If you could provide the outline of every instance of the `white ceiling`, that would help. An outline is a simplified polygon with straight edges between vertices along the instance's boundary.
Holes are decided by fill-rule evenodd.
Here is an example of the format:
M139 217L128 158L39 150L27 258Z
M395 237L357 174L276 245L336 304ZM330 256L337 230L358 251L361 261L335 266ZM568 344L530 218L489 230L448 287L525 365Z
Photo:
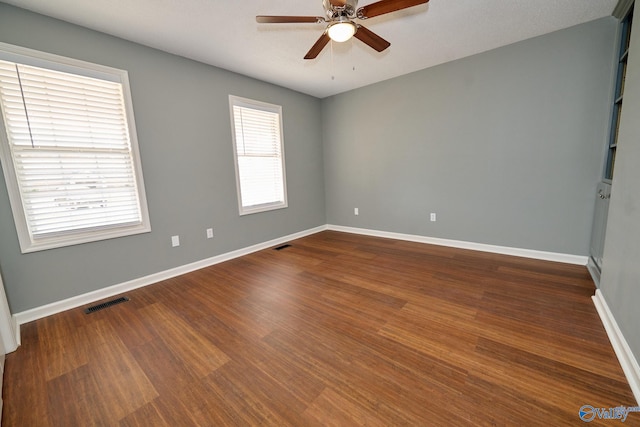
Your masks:
M315 60L303 60L304 56L324 30L323 24L256 24L255 15L288 15L323 16L322 0L17 0L2 0L16 6L259 79L321 98L464 57L610 15L618 0L432 0L426 4L359 22L392 43L390 48L380 54L356 39L341 43L331 42ZM376 0L360 0L358 7L370 4Z

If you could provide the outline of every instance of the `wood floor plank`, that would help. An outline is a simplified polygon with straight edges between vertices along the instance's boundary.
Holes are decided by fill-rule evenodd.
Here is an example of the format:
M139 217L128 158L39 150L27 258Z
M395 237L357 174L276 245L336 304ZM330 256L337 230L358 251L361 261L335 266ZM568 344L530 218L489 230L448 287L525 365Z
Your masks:
M153 403L148 403L125 417L118 424L123 427L146 427L150 426L159 427L172 427L172 424L168 423Z
M242 400L244 405L242 411L247 412L257 413L256 417L264 417L261 424L280 425L289 425L296 426L305 425L306 421L303 413L308 405L296 397L293 391L258 367L248 367L243 364L232 361L212 374L207 379L206 384L219 395L222 401L226 401L228 394L224 392L229 388L226 384L234 383L233 388L238 390L238 394L243 396Z
M606 374L611 372L608 365L602 362L615 356L611 347L607 345L601 330L593 332L600 337L600 341L596 343L565 334L552 328L544 328L534 322L525 322L521 320L507 319L494 314L478 312L473 319L466 319L462 316L443 315L436 309L432 309L426 305L409 304L401 310L396 319L381 329L381 334L424 347L428 344L422 341L422 334L417 335L412 329L417 328L423 329L436 327L443 328L449 328L454 331L465 331L476 337L481 337L504 343L544 357L548 357L595 373ZM581 348L586 353L579 358L575 357L575 348ZM437 345L429 347L430 351L439 352L441 348Z
M197 300L209 307L209 311L211 311L211 307L215 307L216 317L233 329L242 334L254 334L258 337L263 337L272 331L274 326L270 324L269 319L264 317L256 316L254 311L247 309L238 303L226 301L221 301L210 294L206 290L198 289L187 291Z
M76 338L84 344L86 351L86 363L77 368L48 379L45 389L48 400L48 412L53 425L84 425L93 426L112 425L118 420L157 397L157 393L127 349L117 336L106 320L93 321L89 320L89 323L80 327ZM44 353L55 361L59 357Z
M86 342L80 334L81 330L70 327L70 322L56 322L46 318L38 324L38 326L41 348L48 355L45 367L45 379L50 380L82 366L88 363L88 350L86 347Z
M309 339L320 344L312 347L301 345L295 339L295 333L282 330L269 335L264 340L287 356L288 362L300 369L306 370L324 381L333 385L335 390L358 405L373 412L393 425L423 425L427 420L444 422L443 414L424 404L421 399L434 398L433 388L425 383L422 388L412 387L414 398L410 401L405 398L409 392L390 378L373 369L373 363L364 364L358 363L365 355L355 353L359 348L341 344L348 342L343 337L333 336L330 331L317 333L323 338L319 339ZM456 414L446 414L449 421L457 419ZM400 373L394 370L394 376Z
M627 398L624 392L626 385L626 379L615 376L598 374L566 364L556 360L544 357L484 338L479 338L476 350L478 354L485 355L503 363L511 364L537 372L541 372L557 381L573 384L582 389L588 389L593 395L594 403L615 405L615 402L623 401Z
M637 405L591 300L594 288L586 267L329 231L290 241L290 247L277 251L270 248L126 293L131 300L85 316L81 307L22 326L22 347L7 356L5 367L3 421L4 426L312 426L405 425L409 426L582 425L577 412L583 404L604 408ZM640 413L631 413L624 425L640 425ZM611 425L611 421L595 420L589 425Z
M149 402L159 395L129 350L119 338L111 325L107 321L92 322L83 328L87 338L85 342L92 341L89 347L89 364L92 390L95 397L93 404L97 406L103 406L105 413L109 413L109 418L119 419ZM79 392L71 389L72 395L67 394L67 398L74 396Z
M195 382L189 387L185 387L174 390L170 393L165 393L153 402L154 407L171 426L231 426L242 425L241 418L236 414L223 396L217 396L205 383L201 381Z
M188 323L168 309L162 303L155 303L139 310L148 322L172 353L176 356L200 377L205 377L230 360L228 357L215 346L192 329Z
M169 346L161 339L159 338L134 347L130 350L132 354L145 373L150 382L160 395L166 394L184 388L188 388L198 382L199 376L189 365L173 352Z
M207 386L212 395L216 396L218 400L224 400L227 410L233 418L235 425L256 425L279 426L291 426L293 425L280 416L276 408L267 400L261 399L261 396L257 395L251 385L251 381L237 381L237 377L238 371L234 367L232 362L207 378Z
M47 389L46 373L47 359L46 354L42 349L37 323L33 322L21 327L21 334L22 344L17 351L6 355L3 383L3 408L2 423L6 426L40 426L47 427L52 425L50 421L51 416L48 412L48 394L42 391Z
M143 320L138 310L130 310L123 306L115 306L107 312L98 312L90 314L92 317L97 314L96 318L105 320L109 323L118 337L127 348L133 348L155 339L153 332ZM145 305L138 305L139 300L132 302L132 306L142 307Z
M319 425L326 426L369 426L388 427L384 422L376 418L375 414L358 405L355 404L334 391L328 388L305 410L305 414L315 419Z
M100 387L97 380L93 375L90 366L86 365L47 381L46 387L51 424L56 426L69 425L103 426L112 425L118 418L114 420L111 416L107 403L97 391Z
M452 351L435 347L432 343L422 341L413 333L397 329L390 330L386 334L392 338L442 359L454 365L464 367L468 370L469 375L497 385L507 389L529 395L539 395L537 401L558 405L562 407L572 406L579 408L583 403L593 399L596 395L587 387L582 387L574 381L564 381L560 378L548 376L548 372L536 370L528 366L522 366L514 363L510 360L502 360L474 351Z
M291 392L295 399L300 401L307 405L314 400L325 387L325 384L314 375L304 371L293 368L279 351L275 350L261 340L256 341L253 337L244 337L215 319L202 319L199 324L194 325L200 332L222 350L233 360L243 364L251 369L257 369Z

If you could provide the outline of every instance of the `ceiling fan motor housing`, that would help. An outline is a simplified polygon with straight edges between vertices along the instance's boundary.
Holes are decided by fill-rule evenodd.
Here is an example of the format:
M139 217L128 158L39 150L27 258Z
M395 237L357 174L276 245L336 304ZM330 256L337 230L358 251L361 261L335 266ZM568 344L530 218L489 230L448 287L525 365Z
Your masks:
M339 16L354 17L355 16L358 0L323 0L323 6L326 12L327 16L330 20L335 18Z

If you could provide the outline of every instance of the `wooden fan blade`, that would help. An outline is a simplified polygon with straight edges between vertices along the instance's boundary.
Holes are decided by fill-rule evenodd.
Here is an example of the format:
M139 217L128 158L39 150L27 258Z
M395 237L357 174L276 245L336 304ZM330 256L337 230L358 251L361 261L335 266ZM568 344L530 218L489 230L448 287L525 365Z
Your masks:
M330 4L334 6L345 6L346 4L346 0L329 0Z
M379 1L359 8L356 13L357 17L361 19L365 19L400 10L426 3L430 0L381 0Z
M324 18L320 17L300 16L266 16L260 15L255 17L258 23L318 23L325 22Z
M303 59L315 59L318 55L328 43L330 39L326 31L325 31L312 47Z
M380 52L384 50L390 46L389 42L368 29L361 25L357 25L357 30L354 36L377 51Z

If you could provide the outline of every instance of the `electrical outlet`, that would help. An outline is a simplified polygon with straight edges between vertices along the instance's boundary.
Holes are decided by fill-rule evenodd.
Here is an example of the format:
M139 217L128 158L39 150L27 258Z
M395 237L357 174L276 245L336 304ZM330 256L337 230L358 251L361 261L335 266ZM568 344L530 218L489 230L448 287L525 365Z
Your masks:
M171 239L172 247L176 247L180 245L179 236L177 235L173 236L171 236Z
M354 208L354 215L357 216L359 215L359 208Z
M208 239L214 238L213 237L213 228L208 228L206 231L206 235Z
M436 220L436 213L431 213L430 216L430 220L431 222L435 222Z

